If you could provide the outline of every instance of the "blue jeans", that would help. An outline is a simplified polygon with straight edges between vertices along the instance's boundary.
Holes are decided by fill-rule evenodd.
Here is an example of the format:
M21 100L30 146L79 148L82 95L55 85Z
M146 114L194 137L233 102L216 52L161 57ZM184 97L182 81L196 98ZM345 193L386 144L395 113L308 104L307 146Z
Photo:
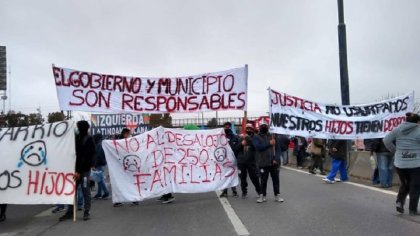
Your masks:
M387 152L378 152L377 154L376 152L379 176L379 180L382 187L387 188L392 186L393 172L393 156L391 153Z
M79 209L83 208L83 194L82 187L83 186L79 185L77 191L77 208Z
M283 165L287 165L288 163L288 150L284 151L281 151L281 156L283 163Z
M105 183L104 178L104 170L105 166L100 166L95 168L97 169L97 170L102 172L102 173L98 182L98 187L96 195L98 197L100 197L104 195L109 195L109 192ZM103 191L103 195L102 193Z
M339 160L332 158L331 159L331 170L329 174L328 174L326 178L332 181L334 180L336 175L339 170L340 172L340 177L341 181L347 181L348 179L348 177L346 167L346 161L344 160Z

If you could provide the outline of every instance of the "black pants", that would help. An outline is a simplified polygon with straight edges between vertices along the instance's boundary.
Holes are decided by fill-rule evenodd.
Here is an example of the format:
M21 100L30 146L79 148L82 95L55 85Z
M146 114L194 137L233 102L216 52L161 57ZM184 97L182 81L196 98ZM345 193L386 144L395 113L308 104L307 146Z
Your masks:
M268 179L269 173L271 176L271 177L273 185L274 195L278 195L280 192L279 172L279 168L280 167L272 165L274 166L262 167L260 167L261 179L261 188L263 196L266 196L266 192Z
M80 175L80 179L76 181L76 185L75 188L77 192L77 190L79 185L81 185L81 189L83 194L84 210L84 212L88 212L89 213L91 206L91 193L90 189L89 180L90 172L86 172ZM68 205L67 213L72 214L73 212L73 205ZM84 178L86 178L86 182L84 184ZM75 197L77 197L77 193L76 191Z
M237 191L236 187L231 187L233 193L237 193ZM223 193L227 194L228 190L229 189L225 189L224 188Z
M317 155L313 154L311 155L312 157L312 164L310 168L311 172L312 171L316 168L320 168L318 169L322 172L324 172L322 160L322 156L321 155Z
M247 178L248 173L253 184L258 195L262 194L261 193L261 187L258 175L257 174L257 168L255 164L239 164L238 167L240 172L239 176L241 181L241 190L243 195L247 195L248 191L247 190L248 185Z
M299 149L297 153L297 166L299 167L303 167L303 166L305 159L306 155L306 151L303 149Z
M0 216L2 216L6 214L7 204L0 204Z
M420 190L420 167L418 168L406 169L397 168L398 167L395 168L399 176L401 184L399 190L397 197L397 202L403 203L401 204L404 205L407 196L408 194L410 198L409 205L409 210L412 211L417 211L418 204L419 200Z
M173 197L172 193L167 193L169 194L164 194L162 197L165 199L163 200L168 200L169 198L173 198Z

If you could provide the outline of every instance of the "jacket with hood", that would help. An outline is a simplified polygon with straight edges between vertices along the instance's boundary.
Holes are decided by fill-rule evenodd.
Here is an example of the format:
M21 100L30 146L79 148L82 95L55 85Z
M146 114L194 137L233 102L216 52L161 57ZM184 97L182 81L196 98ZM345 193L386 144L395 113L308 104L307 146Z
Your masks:
M258 167L265 167L272 166L273 164L273 160L276 160L277 163L280 163L280 157L275 155L276 150L279 154L280 148L276 148L278 149L274 150L270 143L270 141L272 138L272 134L268 133L264 134L260 133L255 135L252 139L252 142L254 146L257 151L256 155L257 163Z
M346 160L346 149L347 141L345 140L330 140L329 145L329 153L332 158L338 160ZM337 151L333 151L333 148L337 149Z
M395 153L394 161L394 165L399 168L416 168L420 167L420 125L415 123L403 122L402 124L386 135L383 140L385 145L391 152Z

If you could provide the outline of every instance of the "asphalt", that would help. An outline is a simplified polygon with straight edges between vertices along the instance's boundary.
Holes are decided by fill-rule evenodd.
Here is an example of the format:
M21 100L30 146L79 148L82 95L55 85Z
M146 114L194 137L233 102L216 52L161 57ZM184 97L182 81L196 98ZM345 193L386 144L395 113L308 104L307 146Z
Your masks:
M309 175L304 171L287 168L282 168L280 172L281 188L281 195L285 199L284 203L275 202L270 184L266 203L256 203L256 195L250 182L249 195L247 199L228 197L228 202L250 235L352 235L419 235L420 229L420 217L415 217L397 214L394 207L395 197L395 192L383 191L377 188L366 188L350 183L324 184L320 176ZM122 207L116 208L112 206L111 200L99 200L93 201L91 219L83 222L81 213L77 217L77 222L70 221L58 222L59 214L51 214L52 206L21 206L13 205L8 208L8 221L0 223L0 235L58 235L62 236L71 235L210 235L238 235L225 210L215 192L198 194L175 194L175 202L168 204L163 204L155 200L142 201L139 205L126 204Z

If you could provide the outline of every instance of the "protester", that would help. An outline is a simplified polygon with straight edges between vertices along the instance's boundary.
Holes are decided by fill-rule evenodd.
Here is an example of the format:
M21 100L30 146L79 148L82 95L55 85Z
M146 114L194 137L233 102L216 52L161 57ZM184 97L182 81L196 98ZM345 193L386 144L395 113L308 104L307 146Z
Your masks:
M74 178L76 182L76 190L80 185L83 193L84 203L84 209L83 220L87 220L90 218L91 198L90 190L88 182L90 175L90 169L94 166L95 160L95 144L93 139L88 133L90 125L87 121L78 121L77 124L76 143L75 141L76 151L76 166L75 171ZM66 214L59 218L60 221L74 218L73 217L73 209L71 205L69 205Z
M163 202L161 203L163 204L167 204L172 202L176 199L175 198L172 194L173 193L169 193L167 194L162 195L159 199L156 200Z
M229 144L232 150L235 152L238 147L238 145L239 141L237 136L235 135L234 134L231 128L231 124L230 122L226 122L225 124L224 122L224 129L226 136L226 137L229 141ZM228 189L224 189L221 194L220 197L227 197L228 195ZM231 188L232 189L233 197L238 197L236 186Z
M388 188L392 187L393 171L393 155L385 146L382 139L378 138L380 139L376 139L372 140L370 149L371 151L371 155L376 152L376 166L378 170L378 177L379 177L378 181L380 184L382 188Z
M95 134L94 137L93 136L96 146L96 158L95 168L94 168L97 173L97 185L98 185L96 194L93 199L107 199L109 196L109 191L106 185L104 178L104 174L105 168L107 164L104 151L102 145L102 135L100 134Z
M322 154L324 153L325 147L324 140L316 138L313 138L309 148L309 152L311 156L312 160L312 164L309 168L309 173L314 174L316 174L315 169L318 168L323 176L325 173L323 167L323 163L322 158L323 160Z
M131 130L127 128L123 128L119 137L117 138L122 139L130 138L131 136ZM121 202L117 202L113 204L114 207L118 207L122 206L122 203ZM134 202L131 203L135 205L136 205L140 204L136 201Z
M415 216L419 216L418 206L420 191L420 115L413 113L406 113L406 121L386 135L383 141L386 148L395 154L394 165L400 179L400 186L396 202L396 210L401 213L404 213L404 206L407 195L409 195L409 214Z
M275 198L275 201L283 203L284 199L280 197L280 193L279 172L280 159L276 159L276 154L275 156L276 148L276 143L275 136L268 132L268 125L264 123L260 125L260 129L259 133L252 138L253 145L254 145L257 151L257 164L260 171L261 177L261 192L262 194L257 201L259 203L266 202L266 196L267 184L269 175L271 176ZM281 148L277 148L278 152Z
M294 155L296 156L297 160L297 167L300 169L304 168L303 167L304 162L307 155L306 149L308 144L305 138L304 137L296 136L294 140L295 147L294 148Z
M56 204L55 208L52 210L52 213L55 213L60 212L65 210L65 205L63 204Z
M0 204L0 222L2 222L6 220L6 214L7 204Z
M329 174L323 180L327 183L335 183L335 177L338 171L340 172L340 180L344 182L344 181L348 181L348 178L346 166L346 159L347 155L346 151L347 141L345 140L331 140L329 144L329 153L331 157L331 169Z
M287 135L281 134L277 134L279 135L276 135L279 142L280 150L280 152L275 154L278 155L278 153L281 157L282 165L288 165L288 157L290 140Z
M256 193L260 196L261 194L261 190L260 181L257 172L258 170L256 164L256 151L254 146L251 141L254 135L254 128L252 124L248 123L246 126L246 133L239 141L239 145L237 149L237 153L236 153L241 184L242 198L246 198L248 194L247 187L248 187L247 176L248 174L255 188Z

